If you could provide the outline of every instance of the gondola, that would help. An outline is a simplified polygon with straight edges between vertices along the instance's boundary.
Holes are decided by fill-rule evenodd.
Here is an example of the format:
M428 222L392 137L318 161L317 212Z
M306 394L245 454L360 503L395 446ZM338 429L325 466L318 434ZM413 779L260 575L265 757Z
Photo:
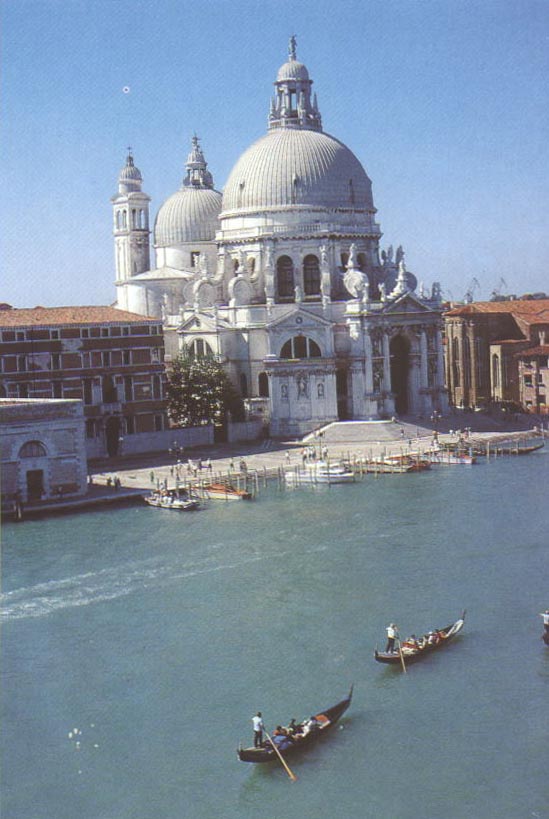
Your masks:
M286 747L280 749L285 758L293 755L312 745L332 727L333 727L349 707L352 698L353 686L351 686L348 696L336 704L314 715L315 726L307 733L303 734L296 733L288 742ZM241 761L255 763L265 763L279 760L276 752L267 740L260 748L250 747L244 748L240 746L237 751L238 757Z
M400 644L400 649L391 653L387 652L380 652L376 649L374 653L374 657L377 662L398 665L402 664L401 653L406 665L419 659L425 655L445 647L462 629L464 625L465 611L459 619L449 626L433 631L414 641L411 637ZM430 638L434 635L434 639Z

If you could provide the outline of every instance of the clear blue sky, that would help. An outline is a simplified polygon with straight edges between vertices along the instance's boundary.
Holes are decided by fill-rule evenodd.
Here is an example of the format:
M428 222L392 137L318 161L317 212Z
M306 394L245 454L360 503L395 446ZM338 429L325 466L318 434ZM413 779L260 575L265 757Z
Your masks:
M474 277L481 283L474 297L488 299L493 289L515 294L549 289L549 1L543 0L263 0L2 0L1 168L4 192L0 232L2 264L0 300L18 306L112 303L115 298L110 199L129 144L144 178L144 188L152 197L151 215L180 186L191 135L198 132L217 188L221 190L234 163L247 146L265 132L269 100L277 69L286 59L289 34L297 34L298 56L310 70L326 130L346 143L360 159L372 181L384 246L403 244L409 269L427 285L439 279L447 296L461 299Z

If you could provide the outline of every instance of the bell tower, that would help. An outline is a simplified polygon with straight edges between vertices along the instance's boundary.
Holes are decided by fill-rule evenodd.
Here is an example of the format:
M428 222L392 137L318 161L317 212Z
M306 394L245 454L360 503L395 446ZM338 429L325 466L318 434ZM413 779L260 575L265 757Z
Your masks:
M124 308L126 300L122 296L124 292L124 284L133 277L150 269L150 248L149 209L150 197L142 191L142 177L140 171L134 164L131 148L128 148L126 164L120 172L118 179L118 193L111 198L113 205L113 227L116 275L116 283L119 293L118 304Z

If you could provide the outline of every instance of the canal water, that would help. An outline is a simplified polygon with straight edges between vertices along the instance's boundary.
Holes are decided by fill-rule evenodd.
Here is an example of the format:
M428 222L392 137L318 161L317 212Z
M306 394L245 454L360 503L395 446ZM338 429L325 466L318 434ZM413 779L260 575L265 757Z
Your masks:
M120 508L4 525L2 557L3 592L2 667L2 819L296 819L467 819L549 817L547 774L547 703L549 687L549 650L541 643L541 611L549 606L547 485L549 458L548 450L528 456L500 458L471 467L440 467L423 474L368 477L355 485L281 492L273 485L252 503L212 503L206 511L179 514L145 507ZM260 709L268 727L321 710L344 697L354 682L352 707L331 735L290 764L298 780L293 784L280 765L256 766L237 761L238 742L251 742L251 716ZM465 630L450 646L409 668L407 673L373 662L373 648L384 645L385 625L394 620L404 635L444 626L457 618L467 608Z

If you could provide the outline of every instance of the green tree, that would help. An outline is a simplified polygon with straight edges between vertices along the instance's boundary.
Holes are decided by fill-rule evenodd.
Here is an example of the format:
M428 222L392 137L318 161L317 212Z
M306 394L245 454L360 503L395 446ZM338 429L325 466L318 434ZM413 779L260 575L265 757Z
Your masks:
M210 424L221 426L229 412L234 421L244 420L244 409L242 400L223 368L214 356L197 357L190 355L188 351L184 351L173 361L171 370L168 374L167 390L168 410L171 421L181 427L200 426Z

